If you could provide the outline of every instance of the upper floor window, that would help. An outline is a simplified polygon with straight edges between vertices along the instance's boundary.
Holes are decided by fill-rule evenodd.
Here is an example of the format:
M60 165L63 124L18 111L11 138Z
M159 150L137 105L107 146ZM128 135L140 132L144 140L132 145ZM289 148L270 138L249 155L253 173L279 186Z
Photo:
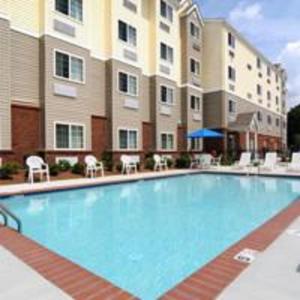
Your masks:
M279 105L279 98L280 97L276 96L276 105Z
M200 62L192 58L190 60L190 70L193 74L198 75L200 75Z
M119 148L123 150L136 150L138 147L138 141L137 143L138 135L138 131L135 129L120 129L119 132Z
M267 68L267 75L270 76L271 76L271 69L269 65Z
M190 32L191 36L197 39L199 39L200 35L200 30L198 26L196 26L192 21L190 24Z
M233 100L229 100L229 104L228 109L230 114L236 114L236 102Z
M201 102L200 97L199 97L192 95L190 99L190 105L192 110L196 111L200 111L201 109Z
M271 98L271 92L269 90L267 93L267 98L270 102Z
M118 24L119 34L119 39L127 43L132 46L136 46L137 35L136 28L124 22L119 20Z
M258 84L257 87L257 93L258 95L262 95L262 86Z
M64 79L76 82L80 82L83 83L84 81L84 62L83 58L82 58L66 53L56 50L55 53L55 76Z
M233 81L237 80L236 79L236 72L234 68L230 66L228 68L228 78Z
M119 91L132 96L137 96L138 92L138 81L137 76L131 75L123 72L119 72Z
M232 33L229 32L228 35L228 45L233 48L235 48L235 38Z
M276 126L279 127L280 125L280 119L278 118L276 118Z
M162 59L170 63L173 63L174 57L174 51L172 47L165 45L167 44L161 43L160 46L160 55L161 59Z
M68 149L77 150L84 149L84 127L83 125L71 124L60 123L56 123L55 126L55 143L57 149Z
M258 111L257 114L257 118L259 122L261 122L263 118L262 116L262 112L260 111Z
M272 118L269 114L267 118L268 125L272 125Z
M167 1L161 0L160 3L160 10L161 16L165 18L171 22L173 21L173 7L166 2Z
M173 150L174 148L174 134L170 133L161 133L161 149L166 150Z
M257 68L260 69L261 69L261 59L259 58L257 58Z
M174 89L163 85L161 87L161 102L165 104L172 105L174 102Z
M55 0L55 10L57 11L73 18L76 20L81 21L83 20L83 5L82 0Z

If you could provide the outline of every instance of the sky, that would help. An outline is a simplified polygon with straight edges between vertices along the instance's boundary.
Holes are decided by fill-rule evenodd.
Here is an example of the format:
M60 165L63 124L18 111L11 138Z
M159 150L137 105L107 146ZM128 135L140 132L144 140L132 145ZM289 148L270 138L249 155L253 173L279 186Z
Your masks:
M289 78L288 82L289 98L289 106L291 107L300 104L300 0L193 0L199 4L203 16L207 18L218 17L226 18L229 22L249 40L252 44L272 61L282 63L287 70Z

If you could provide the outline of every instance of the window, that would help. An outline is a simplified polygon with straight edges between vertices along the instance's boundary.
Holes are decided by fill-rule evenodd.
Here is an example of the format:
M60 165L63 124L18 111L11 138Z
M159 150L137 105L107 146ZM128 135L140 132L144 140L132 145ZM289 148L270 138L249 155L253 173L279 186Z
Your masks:
M119 39L127 43L132 46L136 46L136 42L137 38L136 28L133 27L129 25L122 21L119 21L119 27L118 25L119 31Z
M258 95L262 95L262 86L258 84L257 87L257 93Z
M279 77L277 73L276 75L276 83L278 83L279 79Z
M200 97L199 97L192 95L190 99L191 102L190 103L191 109L195 111L200 111L201 109L201 102Z
M165 86L161 86L161 101L162 103L172 105L174 102L174 92L173 88L170 88Z
M279 127L280 125L280 119L278 118L276 118L276 127Z
M276 96L276 105L279 105L279 98L280 97Z
M163 0L161 0L160 5L160 10L161 16L165 18L169 21L172 22L173 20L173 7L171 5L167 4L167 2Z
M269 65L267 68L267 75L270 76L271 76L271 69Z
M60 78L66 79L71 81L80 82L84 82L84 60L81 58L59 51L55 51L55 75Z
M66 124L61 124L57 123L55 126L56 142L56 148L59 149L68 149L77 150L84 149L84 126L80 125Z
M235 37L231 34L233 33L228 33L228 45L233 48L235 48Z
M228 78L233 81L237 80L236 79L236 72L234 68L230 66L228 68Z
M170 47L163 43L161 43L160 51L160 55L161 59L166 61L170 63L173 63L174 56L173 52L173 48Z
M257 58L257 68L260 69L261 69L261 59L259 58Z
M192 21L190 24L190 32L191 36L197 39L199 39L200 35L200 30L198 26L196 26Z
M162 133L161 136L161 149L164 150L173 150L174 148L174 135L169 133Z
M270 102L271 98L271 92L269 90L267 93L267 100L269 100Z
M262 112L260 111L258 111L257 114L257 118L259 122L262 122L263 118L262 116Z
M82 21L83 19L83 7L82 0L55 0L55 10L66 15L71 17L79 21Z
M127 94L133 96L137 96L138 94L138 86L137 88L138 81L137 77L133 75L129 75L129 74L123 72L119 72L119 91Z
M190 58L190 70L193 74L198 75L200 74L200 65L199 61L196 60L192 58L191 60Z
M232 100L229 100L229 107L228 105L229 113L232 114L236 114L236 102Z
M251 64L247 64L247 67L250 72L252 69L252 68Z
M267 118L268 125L272 125L272 118L269 114Z
M138 131L134 129L135 130L125 129L120 129L119 132L119 148L123 150L136 150L137 148L137 139Z
M199 139L191 139L191 149L194 150L201 150L201 140Z

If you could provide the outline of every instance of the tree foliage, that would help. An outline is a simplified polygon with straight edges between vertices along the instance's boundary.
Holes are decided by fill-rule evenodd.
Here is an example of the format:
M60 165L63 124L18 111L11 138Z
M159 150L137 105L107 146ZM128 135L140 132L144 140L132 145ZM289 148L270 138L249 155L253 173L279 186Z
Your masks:
M294 150L300 150L300 105L299 105L290 110L290 112L288 114L288 139L289 147L293 149Z

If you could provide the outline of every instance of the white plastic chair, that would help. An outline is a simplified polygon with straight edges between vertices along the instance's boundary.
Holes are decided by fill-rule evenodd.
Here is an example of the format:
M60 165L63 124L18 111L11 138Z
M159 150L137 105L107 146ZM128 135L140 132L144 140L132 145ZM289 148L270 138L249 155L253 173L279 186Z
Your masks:
M195 167L199 167L201 164L201 159L202 155L200 154L194 154L192 159L191 162L190 167L191 169Z
M251 153L249 152L243 152L241 155L240 159L236 165L234 167L238 169L243 169L251 166Z
M86 176L89 177L89 176L92 178L96 177L96 173L99 172L100 172L102 177L104 176L104 167L102 162L98 161L96 157L92 155L89 155L85 157L86 171Z
M122 167L122 174L131 174L129 173L133 170L136 174L137 172L137 162L131 159L131 157L127 155L122 155L120 161L121 159Z
M274 170L277 164L278 160L277 153L275 152L268 152L267 154L266 152L265 160L263 164L260 168L260 169L265 170Z
M287 170L289 171L293 171L300 172L300 152L296 152L298 153L293 153L292 155L292 159L290 164L288 164Z
M212 165L213 158L211 154L203 154L201 157L200 163L202 168L210 168Z
M167 169L168 171L168 167L167 158L163 157L159 156L161 155L155 154L153 157L155 165L154 163L154 171L162 171L164 167L166 171Z
M35 174L39 174L40 176L40 180L42 180L44 175L45 175L48 182L50 181L49 168L48 164L45 163L41 157L35 156L31 156L26 159L26 165L27 165L29 169L28 178L29 181L32 185L34 182L34 176Z

